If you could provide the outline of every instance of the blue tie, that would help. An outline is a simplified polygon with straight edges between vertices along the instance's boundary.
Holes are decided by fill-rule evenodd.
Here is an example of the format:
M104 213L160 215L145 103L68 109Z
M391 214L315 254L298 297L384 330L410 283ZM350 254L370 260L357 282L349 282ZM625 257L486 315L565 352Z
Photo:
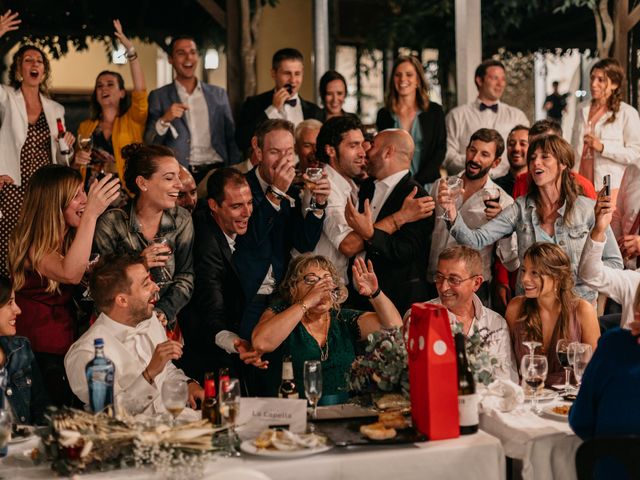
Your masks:
M487 105L483 103L481 103L479 108L481 112L488 109L492 110L495 113L497 113L498 109L498 104L491 105Z

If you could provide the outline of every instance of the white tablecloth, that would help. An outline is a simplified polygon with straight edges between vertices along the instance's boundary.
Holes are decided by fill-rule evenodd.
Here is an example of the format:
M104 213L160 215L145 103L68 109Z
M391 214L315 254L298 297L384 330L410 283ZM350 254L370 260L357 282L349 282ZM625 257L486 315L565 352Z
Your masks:
M219 458L207 465L204 479L225 470L232 470L236 468L247 468L262 472L273 480L287 479L324 480L357 479L375 480L452 479L504 480L506 471L504 453L500 441L481 430L478 434L464 436L457 439L419 443L403 447L337 448L323 454L297 459L285 460L248 456L235 459ZM0 461L0 478L13 480L50 478L54 475L49 466L33 466L22 453L34 446L36 442L32 441L10 447L9 456ZM82 478L101 479L124 478L131 480L161 478L150 469L135 470L129 469L81 476Z
M512 412L505 413L497 411L491 411L480 416L480 428L501 440L506 456L522 461L522 480L547 480L554 479L571 480L576 479L575 463L575 452L582 441L573 433L566 420L556 420L543 414L539 416L532 413L527 404Z

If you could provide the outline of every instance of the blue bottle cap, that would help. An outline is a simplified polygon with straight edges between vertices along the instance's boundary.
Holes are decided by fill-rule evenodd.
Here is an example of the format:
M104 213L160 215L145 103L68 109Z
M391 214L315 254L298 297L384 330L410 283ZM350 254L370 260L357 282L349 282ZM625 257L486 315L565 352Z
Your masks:
M104 340L101 338L95 338L94 341L94 347L99 347L97 346L103 347L104 345Z

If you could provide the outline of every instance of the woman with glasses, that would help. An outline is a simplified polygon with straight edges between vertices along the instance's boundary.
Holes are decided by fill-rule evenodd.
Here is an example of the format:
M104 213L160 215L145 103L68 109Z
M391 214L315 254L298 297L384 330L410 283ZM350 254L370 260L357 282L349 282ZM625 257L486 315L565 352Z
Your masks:
M375 311L365 312L339 308L346 299L347 293L333 264L324 257L310 254L304 254L292 260L281 285L282 301L272 304L263 314L253 331L252 344L256 350L267 353L274 352L273 358L279 360L289 354L292 359L296 385L303 385L303 367L306 360L318 360L322 361L323 383L323 393L321 405L343 403L348 400L345 376L355 358L355 344L367 338L370 333L387 328L402 327L402 320L395 306L380 289L371 262L366 265L362 259L357 258L353 267L353 276L360 294L368 297ZM280 371L271 360L269 369L274 377L269 383L271 391L265 393L269 396L275 396L280 382Z

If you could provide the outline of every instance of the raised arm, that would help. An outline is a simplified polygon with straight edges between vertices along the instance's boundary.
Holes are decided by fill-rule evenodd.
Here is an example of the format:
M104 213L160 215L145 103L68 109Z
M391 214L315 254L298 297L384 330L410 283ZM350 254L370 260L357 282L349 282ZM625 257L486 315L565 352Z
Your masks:
M146 87L144 75L137 53L132 43L124 33L119 19L115 19L113 22L115 30L114 34L126 49L126 56L130 66L134 87L134 91L142 91L146 90Z

